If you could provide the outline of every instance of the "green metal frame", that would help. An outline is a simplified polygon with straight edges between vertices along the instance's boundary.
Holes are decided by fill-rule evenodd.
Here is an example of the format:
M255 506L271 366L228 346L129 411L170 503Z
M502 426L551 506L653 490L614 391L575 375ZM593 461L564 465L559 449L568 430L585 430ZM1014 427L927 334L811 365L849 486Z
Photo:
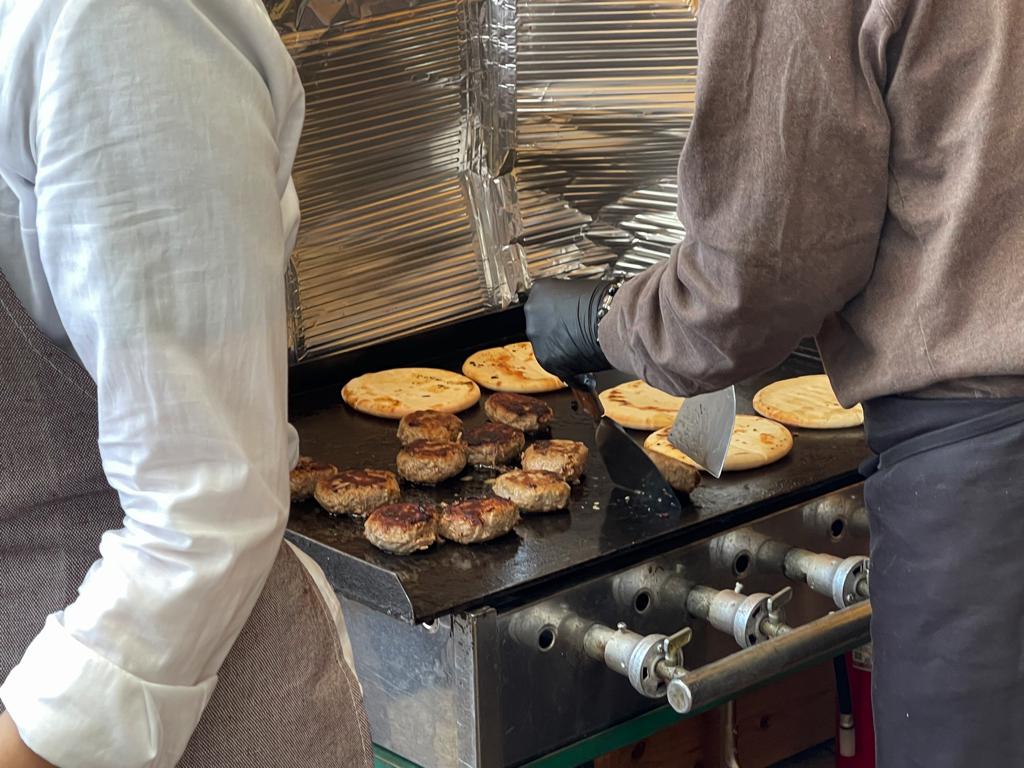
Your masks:
M417 765L377 745L374 745L374 764L375 768L420 768Z

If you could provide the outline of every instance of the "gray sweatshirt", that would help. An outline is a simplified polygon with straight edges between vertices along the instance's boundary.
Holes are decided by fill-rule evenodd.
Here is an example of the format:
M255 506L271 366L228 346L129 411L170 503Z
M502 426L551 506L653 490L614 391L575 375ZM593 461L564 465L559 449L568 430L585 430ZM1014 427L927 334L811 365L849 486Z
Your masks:
M804 337L815 336L837 393L845 404L895 393L998 396L1024 394L1024 11L1016 0L994 0L966 5L948 0L704 0L698 25L699 65L695 122L680 161L680 217L689 234L670 260L635 278L620 292L600 327L599 340L611 363L671 392L690 394L716 389L778 365Z

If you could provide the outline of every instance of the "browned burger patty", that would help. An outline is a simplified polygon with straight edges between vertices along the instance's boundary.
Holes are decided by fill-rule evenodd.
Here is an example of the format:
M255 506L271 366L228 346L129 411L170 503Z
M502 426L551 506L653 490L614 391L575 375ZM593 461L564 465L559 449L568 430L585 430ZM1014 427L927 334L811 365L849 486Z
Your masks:
M516 470L501 475L494 483L493 490L496 495L513 502L522 513L541 513L562 510L567 506L571 488L559 475L546 471L536 471Z
M692 466L658 452L645 449L648 456L671 487L680 492L689 494L699 485L701 478L699 470Z
M369 542L380 549L393 554L404 555L427 549L437 541L438 533L438 524L436 512L432 507L409 503L387 505L379 507L372 512L364 524L364 535Z
M537 398L511 393L498 393L490 396L484 404L485 413L492 421L509 425L528 433L537 432L548 427L553 417L553 411L545 402Z
M456 476L465 468L467 461L466 447L458 443L418 440L411 443L400 450L397 457L397 467L400 475L411 482L428 485L432 485Z
M330 477L321 479L316 486L314 494L317 501L326 511L336 514L346 514L360 517L364 517L377 507L398 501L401 495L398 479L394 473L384 470L364 469L341 471Z
M440 535L444 538L462 544L469 544L485 542L507 534L519 521L519 512L514 503L503 498L470 499L451 505L442 510L439 522Z
M290 492L292 501L299 501L307 499L313 494L317 483L320 479L327 478L339 471L334 465L319 463L309 457L302 456L290 473Z
M463 430L462 420L453 414L443 413L438 411L422 410L408 414L401 419L398 430L398 437L403 446L419 440L426 440L438 442L457 442Z
M554 472L567 481L573 483L577 482L583 473L589 456L589 449L582 443L569 440L546 440L533 443L524 453L522 459L523 470L534 470Z
M495 423L489 423L479 426L469 427L464 430L462 439L468 450L468 460L471 465L496 466L509 464L521 454L525 445L525 437L522 431L508 425Z

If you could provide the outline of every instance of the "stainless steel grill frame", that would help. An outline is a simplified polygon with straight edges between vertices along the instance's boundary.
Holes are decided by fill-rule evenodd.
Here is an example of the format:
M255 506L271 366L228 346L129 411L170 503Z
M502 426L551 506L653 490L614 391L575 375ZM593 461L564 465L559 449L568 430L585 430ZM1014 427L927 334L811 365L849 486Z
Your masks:
M552 628L543 618L567 612L614 627L621 620L636 632L672 632L687 624L694 627L694 641L685 649L687 669L702 670L705 665L734 656L739 651L733 639L690 617L670 590L659 589L659 574L677 572L694 581L729 590L738 576L713 558L712 537L617 572L607 572L509 610L483 606L441 618L428 625L410 625L349 600L342 602L355 649L358 672L366 691L367 709L376 743L424 768L499 768L523 764L665 704L665 699L648 699L633 691L628 682L587 656L577 638ZM834 510L862 513L859 487L840 491L766 517L748 526L749 530L813 550L843 556L867 552L867 531L848 524L841 537L834 537L830 524ZM787 619L795 626L805 625L835 610L829 599L795 585L795 598L787 608ZM753 567L741 577L748 591L774 591L789 584L783 576ZM838 639L840 647L853 647L866 641L866 622ZM799 661L805 665L824 659L808 656ZM835 637L826 652L838 652ZM649 597L642 603L635 598L643 591ZM741 686L766 682L760 677Z

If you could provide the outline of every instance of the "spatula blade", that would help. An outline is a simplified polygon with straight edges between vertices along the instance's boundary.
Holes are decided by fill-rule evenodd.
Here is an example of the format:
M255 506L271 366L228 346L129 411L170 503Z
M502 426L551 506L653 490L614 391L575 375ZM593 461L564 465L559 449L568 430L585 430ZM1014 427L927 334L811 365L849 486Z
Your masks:
M593 419L595 426L595 441L599 455L607 470L609 477L617 487L630 492L646 496L663 511L682 512L678 497L639 444L629 435L623 427L607 418L597 393L597 383L593 374L584 374L568 378L567 382L582 411Z
M598 451L613 483L622 489L646 496L662 510L681 512L681 506L675 491L671 488L643 449L621 426L605 417L597 427L595 434Z

